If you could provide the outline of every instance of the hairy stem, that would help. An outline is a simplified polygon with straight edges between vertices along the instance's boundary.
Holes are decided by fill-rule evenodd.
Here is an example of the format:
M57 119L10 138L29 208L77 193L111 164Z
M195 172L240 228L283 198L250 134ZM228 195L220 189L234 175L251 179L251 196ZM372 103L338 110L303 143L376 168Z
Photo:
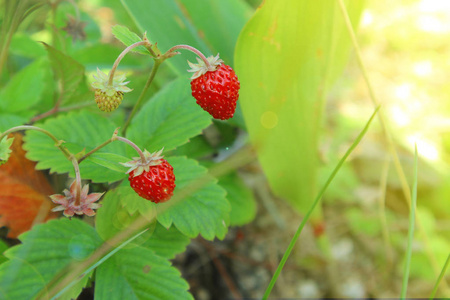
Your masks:
M134 143L127 139L123 137L116 136L112 138L112 139L121 141L128 144L134 148L138 153L140 157L142 162L145 163L146 161L146 159L141 149Z

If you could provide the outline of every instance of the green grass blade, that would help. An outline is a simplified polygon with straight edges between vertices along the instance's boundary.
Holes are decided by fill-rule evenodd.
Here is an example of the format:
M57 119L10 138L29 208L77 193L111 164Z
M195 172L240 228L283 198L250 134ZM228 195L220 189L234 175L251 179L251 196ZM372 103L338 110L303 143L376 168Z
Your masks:
M412 249L412 245L414 236L415 218L415 213L417 198L417 175L418 171L417 170L418 160L417 149L417 145L415 145L414 169L414 174L412 192L412 201L410 211L409 221L408 240L406 257L403 275L403 278L401 294L401 299L405 299L407 290L409 274L411 261Z
M450 263L450 252L449 254L444 265L438 278L436 282L432 292L429 299L434 299L436 293L440 283L442 280Z
M280 262L263 296L263 299L268 299L272 289L288 258L306 223L328 187L341 167L348 157L356 147L359 143L367 131L370 125L378 111L380 107L379 105L375 110L363 129L336 166L328 178L325 184L320 191L299 226L291 241Z

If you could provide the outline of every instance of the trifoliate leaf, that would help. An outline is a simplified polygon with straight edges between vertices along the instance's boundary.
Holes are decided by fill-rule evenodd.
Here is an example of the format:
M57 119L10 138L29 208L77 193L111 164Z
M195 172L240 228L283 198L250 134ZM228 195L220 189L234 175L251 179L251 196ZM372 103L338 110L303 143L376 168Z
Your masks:
M0 142L0 165L1 165L7 162L12 151L10 148L12 144L13 140L13 138L8 138L4 137Z
M139 246L129 249L122 249L98 267L96 272L95 299L104 299L115 300L128 299L132 300L136 299L193 299L192 295L188 292L189 286L187 282L181 278L180 272L165 259L156 255L153 251Z
M5 256L11 260L0 265L0 294L2 299L34 299L42 289L62 271L66 267L71 263L83 260L93 253L101 244L101 240L93 228L85 223L77 219L61 219L49 221L45 224L38 225L29 231L19 237L23 244L10 248L5 252ZM76 298L81 291L81 289L87 282L90 276L85 276L76 286L68 290L63 297L65 299ZM45 291L43 291L39 298L46 299Z
M105 117L85 111L71 113L53 118L38 126L47 130L60 139L65 141L64 145L73 153L77 153L85 150L86 153L111 138L114 131L118 126ZM80 163L81 175L83 179L90 179L96 182L114 182L122 179L127 176L122 171L121 166L118 166L116 160L121 160L120 156L126 157L126 144L117 141L110 144L96 152L92 159L88 158ZM65 173L69 172L74 178L74 171L72 163L68 160L54 144L54 142L46 135L36 131L28 131L25 137L25 141L24 148L28 151L27 158L38 161L37 169L50 169L50 172ZM106 163L111 160L111 166L104 168L98 166ZM112 155L101 156L107 153Z
M158 150L164 147L165 151L171 150L188 142L190 138L194 137L201 134L202 130L211 124L211 118L209 114L201 109L196 103L191 94L189 82L186 78L180 78L167 85L148 102L141 108L139 112L133 120L127 132L127 137L143 148L145 148L151 152Z
M123 43L127 47L137 42L139 42L143 40L136 34L130 31L127 27L120 25L116 25L112 27L112 32L115 37ZM147 55L149 54L149 51L143 46L139 46L137 47L132 49L132 51L142 54Z

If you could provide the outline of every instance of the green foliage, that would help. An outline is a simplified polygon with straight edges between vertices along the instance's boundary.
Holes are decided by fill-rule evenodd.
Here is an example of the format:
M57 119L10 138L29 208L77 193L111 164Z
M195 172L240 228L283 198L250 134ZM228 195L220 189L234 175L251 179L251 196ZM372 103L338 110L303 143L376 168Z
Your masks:
M73 153L88 152L96 146L111 138L114 131L118 126L105 117L86 111L81 111L70 113L49 119L40 126L53 134L59 139L65 139L64 145ZM114 142L103 148L96 155L80 164L81 173L84 179L90 179L96 182L113 182L122 179L127 175L122 172L118 172L118 170L125 170L115 167L117 161L127 161L119 156L126 156L126 145L118 142ZM38 161L37 169L50 169L50 172L65 173L69 172L74 177L74 173L72 164L51 141L47 136L39 132L33 131L28 131L24 139L25 141L24 148L27 152L27 157L32 160ZM109 161L113 163L108 168L98 167L104 165Z
M9 138L5 137L0 141L0 165L7 162L10 156L10 154L12 151L10 148L13 142L13 138Z
M337 3L324 0L311 2L306 0L292 0L281 5L276 1L267 0L246 25L240 35L236 48L235 66L241 82L240 98L244 117L252 143L256 146L261 164L274 192L289 201L295 208L304 213L310 206L316 192L318 134L320 127L324 98L332 82L341 71L347 60L350 47L350 42L342 18L337 16L338 10ZM356 25L362 8L361 1L348 3L348 8Z
M175 268L165 259L156 255L152 250L139 246L129 249L123 249L118 252L99 267L96 272L96 282L95 295L96 299L194 299L188 292L189 285L182 279L179 271Z
M81 261L88 257L100 244L101 240L92 227L76 219L71 220L66 219L54 220L42 225L35 226L33 230L21 235L20 238L23 244L11 248L5 252L5 256L10 260L0 265L0 291L2 298L9 299L32 299L56 276L76 261ZM64 295L64 299L76 298L89 278L90 275L81 279L81 285L76 286L71 289Z
M230 174L223 176L219 178L219 185L225 189L227 193L226 199L230 202L231 209L230 216L230 225L235 226L241 226L250 222L255 218L256 212L256 203L252 192L242 181L239 177L237 173L230 173Z
M189 82L184 76L168 84L148 102L141 108L139 112L133 120L127 133L127 137L134 141L138 145L152 152L159 150L164 147L165 151L171 150L188 142L190 138L199 135L204 128L211 124L211 118L209 114L201 109L195 102L195 99L191 97Z
M127 27L119 25L116 25L112 27L112 32L115 37L119 40L126 46L128 47L132 44L142 41L142 39L136 34L130 31ZM140 47L133 48L132 51L142 54L147 55L149 54L149 51L143 46L138 46Z

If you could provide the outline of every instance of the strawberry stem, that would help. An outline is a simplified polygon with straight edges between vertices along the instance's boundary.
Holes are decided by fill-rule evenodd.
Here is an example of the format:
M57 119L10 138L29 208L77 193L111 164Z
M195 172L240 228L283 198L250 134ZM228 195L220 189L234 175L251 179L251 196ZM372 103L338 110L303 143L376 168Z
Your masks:
M0 141L10 133L11 133L23 130L34 130L39 131L46 134L48 136L54 141L55 141L55 146L57 146L63 153L66 157L66 158L70 159L72 155L67 149L66 147L62 145L65 141L59 140L52 134L48 131L44 129L38 127L27 125L21 125L23 126L18 126L11 128L0 134Z
M208 69L211 67L209 62L203 53L201 52L197 49L191 46L182 44L181 45L177 45L171 48L166 52L169 53L170 53L175 51L179 49L183 49L188 50L194 53L200 57L205 64Z
M133 49L139 46L146 46L147 49L150 49L152 55L154 55L154 53L151 49L151 45L149 41L145 38L144 39L144 40L133 44L124 49L120 55L119 55L114 63L112 68L110 72L109 71L109 76L108 85L111 86L113 82L114 76L114 74L120 62L126 54L132 50Z
M147 160L146 160L145 156L141 150L136 144L129 140L123 137L117 136L113 136L112 139L121 141L128 144L134 148L138 153L141 159L142 163L144 163L145 164Z
M71 155L71 161L74 167L76 179L75 188L75 201L74 205L77 206L79 206L81 201L80 202L81 196L81 178L79 166L78 161L74 155Z

